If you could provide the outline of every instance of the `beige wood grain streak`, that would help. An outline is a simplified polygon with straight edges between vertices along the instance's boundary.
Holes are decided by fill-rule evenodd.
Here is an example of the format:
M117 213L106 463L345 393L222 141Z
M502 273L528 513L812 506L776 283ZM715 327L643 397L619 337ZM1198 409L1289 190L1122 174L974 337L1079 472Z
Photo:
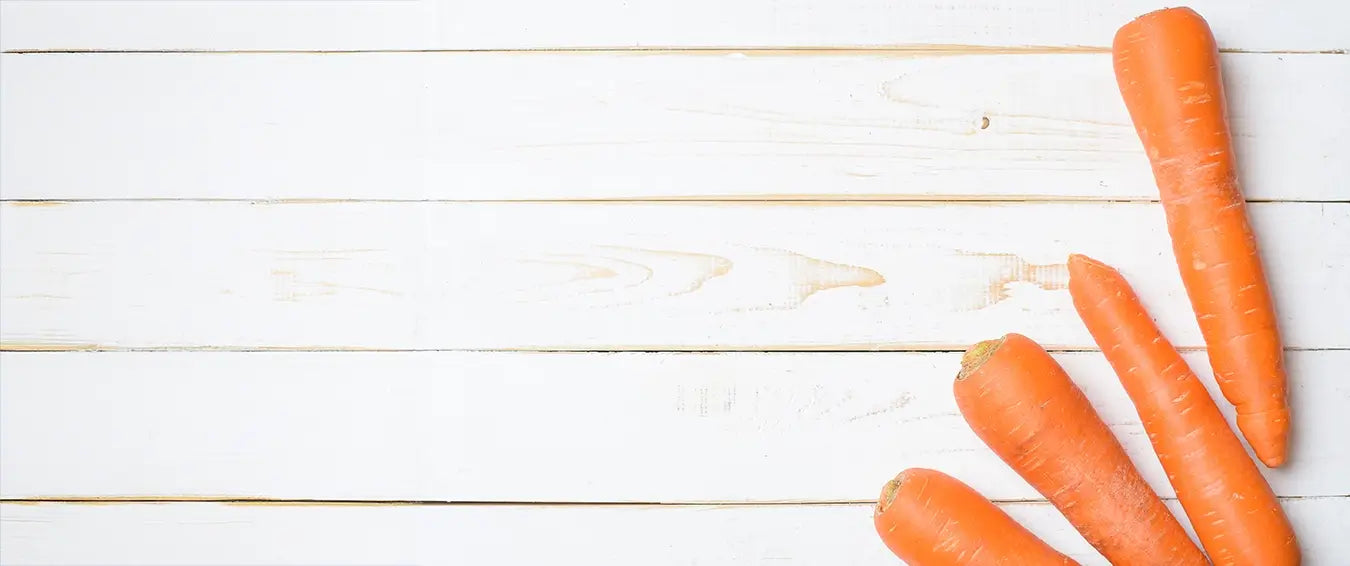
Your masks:
M871 200L1156 199L1157 192L1145 157L1119 98L1107 53L893 57L885 54L825 54L812 55L698 56L643 53L393 53L328 56L280 54L3 55L0 185L6 199L216 199L306 203L340 200ZM1223 57L1245 195L1256 200L1349 200L1341 180L1350 175L1350 143L1345 129L1326 126L1350 121L1350 55L1230 55Z

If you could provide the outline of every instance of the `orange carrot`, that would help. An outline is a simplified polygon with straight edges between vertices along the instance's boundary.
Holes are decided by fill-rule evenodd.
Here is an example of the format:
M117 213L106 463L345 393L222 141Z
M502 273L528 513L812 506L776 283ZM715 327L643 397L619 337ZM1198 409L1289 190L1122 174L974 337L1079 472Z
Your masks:
M1078 566L1076 562L1054 550L970 487L956 479L935 470L913 468L904 471L885 485L874 515L875 526L883 541L897 556L912 566L988 566L1037 565Z
M1115 437L1061 367L1036 342L1015 333L999 339L978 343L965 353L954 387L957 404L966 421L985 444L1061 511L1085 538L1114 565L1205 565L1206 559L1173 516L1138 473Z
M1268 287L1237 181L1216 45L1206 21L1188 7L1151 12L1121 27L1113 41L1113 62L1120 91L1152 165L1165 211L1177 263L1203 335L1216 378L1226 399L1236 407L1238 426L1263 464L1275 468L1285 461L1290 421L1281 343Z
M1119 377L1138 414L1165 472L1210 559L1218 566L1253 564L1276 566L1300 564L1300 553L1293 531L1273 492L1205 389L1176 350L1155 325L1124 277L1111 267L1082 255L1069 256L1069 291L1079 315Z

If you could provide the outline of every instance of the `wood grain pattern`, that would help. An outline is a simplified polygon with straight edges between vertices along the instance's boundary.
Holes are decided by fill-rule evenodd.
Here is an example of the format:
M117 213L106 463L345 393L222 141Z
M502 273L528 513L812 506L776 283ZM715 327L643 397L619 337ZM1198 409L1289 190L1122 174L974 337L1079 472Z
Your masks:
M589 47L708 46L873 46L929 44L988 46L1107 46L1117 26L1160 5L1150 0L1113 0L1085 3L1068 0L1008 3L995 0L840 0L828 3L744 0L732 6L713 0L690 0L682 2L626 2L622 0L576 0L564 3L517 0L478 2L463 0L426 0L387 2L219 2L155 3L124 0L84 0L58 3L12 0L0 4L0 47L7 49L311 49L496 49ZM1222 47L1252 50L1330 50L1350 47L1338 26L1318 24L1345 21L1350 14L1344 2L1256 0L1193 0L1188 3L1210 19Z
M0 540L7 560L25 564L186 564L201 563L258 564L468 564L655 565L824 564L892 565L898 562L877 540L870 520L871 504L812 506L708 507L328 506L242 506L195 503L150 505L0 505ZM1305 565L1336 566L1350 551L1344 533L1350 514L1344 498L1284 500L1289 518L1299 533ZM1023 503L1002 505L1014 517L1052 545L1088 566L1107 564L1049 504ZM1181 513L1178 504L1168 502L1174 513Z
M1161 209L1155 204L726 204L394 203L264 204L204 202L96 202L50 207L0 206L0 309L0 339L6 349L175 348L238 349L771 349L955 349L1015 329L1058 349L1094 347L1071 306L1059 266L1070 252L1085 253L1122 268L1174 342L1183 347L1202 346L1171 258ZM1301 349L1350 347L1350 204L1268 203L1250 207L1263 248L1288 346Z
M0 183L6 199L130 199L134 198L464 200L587 199L1157 199L1151 171L1117 93L1108 53L943 56L845 55L385 53L324 56L310 54L196 55L3 55ZM1350 55L1233 55L1223 57L1245 195L1256 200L1350 200L1343 181L1350 176L1350 138L1340 125L1350 121Z
M352 500L676 502L868 501L895 472L911 466L935 467L961 477L991 498L1011 500L1040 497L980 443L958 414L950 389L959 365L959 353L791 353L649 354L450 352L211 353L207 352L7 353L0 362L0 497L144 496ZM1295 432L1290 467L1265 471L1278 494L1289 496L1350 495L1350 444L1324 441L1328 431L1350 430L1350 385L1343 377L1350 350L1289 352ZM1172 494L1129 400L1099 352L1056 353L1155 488L1164 495ZM1217 398L1202 351L1185 354Z

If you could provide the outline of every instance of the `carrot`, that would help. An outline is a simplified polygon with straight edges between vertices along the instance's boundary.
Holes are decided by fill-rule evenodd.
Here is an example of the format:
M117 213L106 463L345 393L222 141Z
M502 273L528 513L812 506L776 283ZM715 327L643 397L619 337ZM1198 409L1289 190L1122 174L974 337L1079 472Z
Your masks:
M1237 408L1237 425L1265 466L1278 467L1285 461L1290 422L1282 348L1269 290L1237 180L1216 45L1205 19L1186 7L1151 12L1123 26L1115 36L1112 49L1115 73L1124 101L1153 167L1181 276L1208 348L1209 358L1224 397Z
M1009 334L999 339L978 343L965 353L954 387L957 407L980 439L1059 510L1089 542L1115 565L1205 565L1206 559L1173 516L1138 473L1117 440L1067 374L1038 344L1023 335Z
M897 556L912 566L948 565L977 566L1046 565L1077 566L1077 562L1055 551L970 487L951 476L930 469L912 468L904 471L885 485L874 515L875 526L883 541Z
M1085 256L1073 255L1068 259L1069 290L1079 315L1119 377L1138 414L1164 470L1210 559L1217 565L1256 564L1274 566L1300 564L1300 553L1293 531L1274 494L1200 381L1150 318L1126 280L1117 270Z

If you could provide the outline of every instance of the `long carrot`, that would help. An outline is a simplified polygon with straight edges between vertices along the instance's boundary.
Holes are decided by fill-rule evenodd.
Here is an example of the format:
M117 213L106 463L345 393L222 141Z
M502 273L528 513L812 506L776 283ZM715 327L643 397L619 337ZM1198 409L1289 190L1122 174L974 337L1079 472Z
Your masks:
M1215 41L1205 20L1187 7L1150 12L1121 27L1113 41L1113 62L1120 91L1149 158L1160 193L1180 273L1205 340L1214 374L1226 399L1237 408L1237 425L1265 466L1278 467L1285 461L1290 420L1282 348L1271 298L1237 180Z
M1077 566L1077 562L1055 551L970 487L956 479L937 471L913 467L904 471L885 485L874 515L875 526L884 544L910 566Z
M1009 334L999 339L979 343L966 352L954 386L956 401L963 416L983 442L1056 507L1099 552L1116 565L1205 565L1205 557L1139 474L1117 440L1067 374L1038 344L1023 335Z
M1115 269L1085 256L1073 255L1068 259L1069 288L1076 310L1119 377L1138 414L1164 470L1211 561L1217 566L1254 564L1277 566L1300 564L1300 553L1293 531L1275 495L1205 389L1176 350L1155 325L1124 277Z

